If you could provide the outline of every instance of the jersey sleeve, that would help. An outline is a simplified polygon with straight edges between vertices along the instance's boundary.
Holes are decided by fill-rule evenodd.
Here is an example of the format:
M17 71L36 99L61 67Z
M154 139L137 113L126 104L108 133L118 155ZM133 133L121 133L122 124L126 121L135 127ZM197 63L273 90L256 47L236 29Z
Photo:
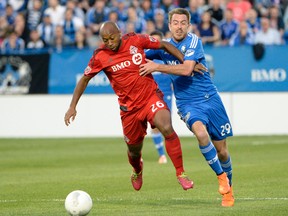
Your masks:
M162 60L161 55L162 54L160 54L162 50L150 49L146 49L148 50L145 50L146 59L147 58L151 60L157 59Z
M202 43L201 39L199 39L194 33L191 37L191 40L188 42L191 44L188 44L187 49L184 54L184 61L187 60L191 60L197 62L197 63L201 61L200 60L204 58L204 52Z
M137 35L139 44L143 49L159 49L160 45L160 42L158 40L151 36L147 34L139 34Z
M85 67L84 75L87 76L93 77L94 76L100 72L103 68L103 66L100 60L98 55L94 53L89 62L86 68Z

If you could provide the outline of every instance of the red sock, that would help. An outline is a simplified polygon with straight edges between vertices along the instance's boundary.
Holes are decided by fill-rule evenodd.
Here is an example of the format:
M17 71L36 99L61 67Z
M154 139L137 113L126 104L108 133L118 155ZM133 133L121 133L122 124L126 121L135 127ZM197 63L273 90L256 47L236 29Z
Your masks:
M128 151L128 156L129 162L134 169L135 172L138 173L142 170L141 162L141 153L139 157L134 157L133 159L129 153Z
M173 133L165 137L165 142L166 150L176 170L176 176L181 175L182 172L184 172L182 156L182 151L180 141L178 136L175 131Z

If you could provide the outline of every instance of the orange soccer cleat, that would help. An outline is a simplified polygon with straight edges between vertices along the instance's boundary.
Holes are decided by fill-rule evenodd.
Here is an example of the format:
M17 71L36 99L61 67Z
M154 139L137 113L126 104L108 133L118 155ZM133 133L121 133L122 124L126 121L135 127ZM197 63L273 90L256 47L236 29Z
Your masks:
M219 190L218 190L221 195L227 194L230 190L229 179L228 179L226 174L224 171L222 174L217 176L219 184Z
M232 185L230 191L230 192L227 193L223 195L222 200L222 206L225 207L230 207L234 206L234 200L235 202L233 191Z

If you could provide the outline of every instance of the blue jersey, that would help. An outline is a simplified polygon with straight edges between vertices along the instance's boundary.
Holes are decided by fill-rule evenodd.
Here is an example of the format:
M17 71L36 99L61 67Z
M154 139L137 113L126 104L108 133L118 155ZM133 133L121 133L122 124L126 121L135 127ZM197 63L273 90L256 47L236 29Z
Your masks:
M158 85L159 89L163 92L164 96L164 100L167 104L170 110L171 110L172 106L172 92L173 94L172 87L172 82L170 76L167 74L159 72L153 72L152 74L154 79ZM153 60L157 63L159 63L163 64L163 61L157 60Z
M198 74L200 73L195 73L194 76L184 76L170 75L173 84L173 88L176 99L177 107L186 102L192 100L195 102L199 102L204 101L212 95L216 94L217 90L216 86L212 82L211 77L209 72L205 72L204 75ZM170 39L166 40L177 47L184 55L184 60L192 60L197 63L201 63L207 67L201 40L194 34L188 34L181 42L177 43ZM146 55L148 59L161 59L167 64L171 65L180 64L179 60L172 55L168 53L163 50L151 50L146 51Z
M232 136L232 128L228 117L216 87L211 80L210 72L208 71L203 74L195 73L194 76L179 76L170 74L171 79L172 79L174 94L176 98L176 104L180 115L190 130L194 122L199 120L203 122L206 126L211 138L214 140L221 140L228 136ZM171 38L166 40L179 49L184 55L184 61L187 60L195 61L196 63L200 63L207 67L207 65L201 40L195 34L189 33L183 40L177 43ZM145 56L149 59L162 59L166 64L171 65L180 64L180 61L170 54L162 50L148 50Z

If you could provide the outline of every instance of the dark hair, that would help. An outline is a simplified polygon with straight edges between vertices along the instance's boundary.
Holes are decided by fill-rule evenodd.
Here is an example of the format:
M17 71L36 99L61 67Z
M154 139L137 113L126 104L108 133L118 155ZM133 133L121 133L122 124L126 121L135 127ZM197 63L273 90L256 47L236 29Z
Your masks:
M161 31L157 30L155 30L150 33L151 36L156 35L158 35L161 39L165 36L164 35Z

